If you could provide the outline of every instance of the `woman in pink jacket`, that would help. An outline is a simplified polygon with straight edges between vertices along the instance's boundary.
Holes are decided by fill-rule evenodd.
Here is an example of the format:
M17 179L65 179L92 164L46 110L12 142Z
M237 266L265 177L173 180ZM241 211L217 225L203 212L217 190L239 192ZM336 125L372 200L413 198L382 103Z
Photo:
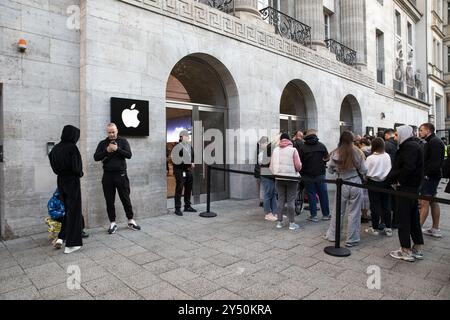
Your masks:
M289 219L289 229L294 231L299 229L299 227L294 220L295 200L297 195L297 191L299 172L301 170L302 166L298 152L293 146L289 136L287 133L283 133L280 138L280 142L279 147L275 148L272 154L270 165L271 174L282 176L276 178L276 187L278 194L278 201L277 210L278 217L277 228L279 229L283 228L283 209L287 203L287 215Z

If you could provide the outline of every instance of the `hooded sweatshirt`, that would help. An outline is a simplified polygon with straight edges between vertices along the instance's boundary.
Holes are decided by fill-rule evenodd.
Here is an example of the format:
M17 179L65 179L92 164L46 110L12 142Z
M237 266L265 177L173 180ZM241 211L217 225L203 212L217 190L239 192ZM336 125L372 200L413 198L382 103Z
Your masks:
M361 175L367 175L367 168L365 163L364 154L354 146L353 150L354 156L354 166L349 169L344 171L340 170L338 165L340 160L338 151L332 152L330 159L329 166L329 173L333 174L337 173L339 177L344 180L349 180L357 178Z
M326 174L326 163L323 159L328 157L328 151L324 144L320 143L317 135L309 135L305 137L305 142L301 145L299 155L303 164L302 167L301 173L303 177L312 177L321 176Z
M302 166L298 152L293 146L292 142L288 139L283 139L280 143L279 147L275 148L272 154L270 165L271 174L283 176L299 177L299 171L301 170ZM278 180L289 180L291 179L275 178Z
M53 148L49 155L49 158L52 169L56 175L61 176L68 176L83 177L82 162L81 156L76 144L79 139L80 135L80 130L74 126L68 125L63 128L61 137L61 141Z
M397 128L399 148L396 154L393 167L386 179L386 182L390 184L400 184L401 187L417 190L420 186L424 173L424 156L423 149L419 144L413 133L413 129L409 126L402 126Z

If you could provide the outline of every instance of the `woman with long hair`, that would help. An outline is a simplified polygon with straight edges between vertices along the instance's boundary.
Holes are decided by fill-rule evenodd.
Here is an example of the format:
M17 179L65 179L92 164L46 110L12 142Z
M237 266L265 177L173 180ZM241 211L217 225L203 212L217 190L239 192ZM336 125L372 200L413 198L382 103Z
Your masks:
M365 175L367 172L364 155L361 150L354 146L354 135L349 131L344 131L341 135L338 148L330 154L330 159L328 171L332 174L337 174L338 178L354 183L361 183L360 175ZM358 244L360 240L361 214L361 210L363 199L363 193L362 189L350 186L342 185L341 210L341 219L343 219L345 212L349 210L348 219L348 232L346 244L347 247L352 247ZM325 237L328 241L334 241L335 237L336 212L332 217L330 225ZM343 224L342 222L341 229Z

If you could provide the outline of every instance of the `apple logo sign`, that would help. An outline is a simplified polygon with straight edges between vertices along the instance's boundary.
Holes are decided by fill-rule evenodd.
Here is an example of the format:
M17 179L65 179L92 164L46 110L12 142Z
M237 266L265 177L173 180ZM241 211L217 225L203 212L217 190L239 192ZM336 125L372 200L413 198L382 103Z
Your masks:
M110 105L111 109L111 122L116 124L119 131L119 135L128 136L149 136L149 101L114 97L111 97Z
M139 110L134 109L137 105L133 104L130 109L127 109L123 110L121 117L124 124L127 128L136 128L139 126L140 122L138 119Z

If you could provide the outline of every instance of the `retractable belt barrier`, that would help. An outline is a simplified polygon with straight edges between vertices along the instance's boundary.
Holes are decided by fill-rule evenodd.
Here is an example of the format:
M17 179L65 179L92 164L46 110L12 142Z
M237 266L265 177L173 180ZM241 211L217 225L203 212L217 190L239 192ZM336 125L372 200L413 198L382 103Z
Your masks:
M450 205L450 199L441 198L429 196L424 196L409 192L400 191L363 184L348 182L340 178L333 180L327 179L323 181L328 184L336 184L336 199L341 199L342 195L342 186L346 185L354 187L392 195L405 198L426 200L426 201ZM207 208L205 212L200 213L200 216L209 218L216 217L216 213L210 211L211 197L211 170L254 176L254 172L243 171L241 170L229 169L208 165L207 168ZM336 214L336 219L335 246L331 246L324 248L325 253L333 256L342 257L350 256L351 252L348 248L341 248L340 244L341 232L341 214ZM297 177L277 175L263 175L264 177L271 178L286 179L295 181L295 180L299 181L305 180L301 177ZM341 201L336 201L336 213L341 212Z

